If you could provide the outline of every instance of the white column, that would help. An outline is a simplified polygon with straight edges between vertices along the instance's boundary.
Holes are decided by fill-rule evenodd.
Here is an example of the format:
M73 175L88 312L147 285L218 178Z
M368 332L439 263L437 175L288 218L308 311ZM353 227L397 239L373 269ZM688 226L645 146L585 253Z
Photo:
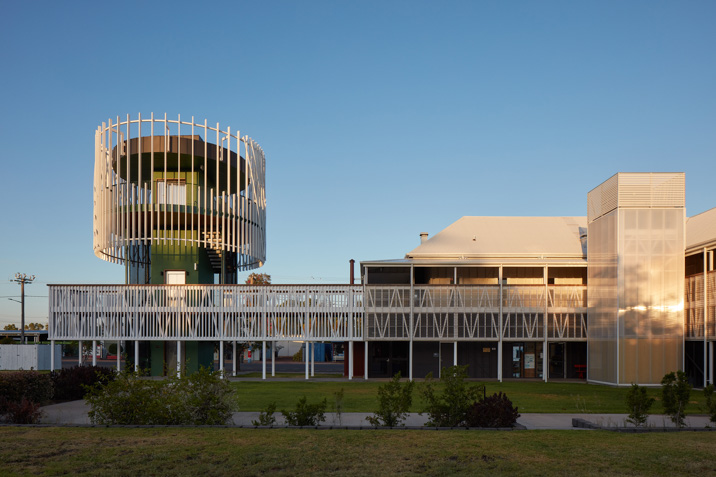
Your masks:
M543 378L544 382L548 382L548 361L547 357L548 351L548 308L549 304L548 267L545 265L543 269L543 278L545 286L545 305L543 319L544 340L542 356L543 360L542 369L543 367Z
M316 355L315 349L316 343L314 342L311 347L312 348L312 352L310 353L311 361L311 377L315 377L315 353Z
M703 309L704 334L703 349L704 353L703 372L703 385L705 388L708 384L707 376L708 364L708 355L707 351L708 335L708 286L707 288L708 280L708 262L707 258L708 256L707 249L705 246L703 249Z
M181 377L181 341L177 339L177 346L176 359L177 365L176 369L177 373L177 377Z
M232 361L233 367L233 376L236 376L237 372L237 343L234 339L233 344L233 348L232 352L233 362Z
M410 269L410 277L409 318L410 321L409 326L409 379L411 382L413 379L413 347L414 325L414 265L411 264Z
M348 344L348 379L352 381L354 370L354 360L353 345L353 341L349 341Z
M503 325L502 320L503 312L502 306L503 284L502 267L500 264L498 276L499 284L499 322L498 339L497 354L498 352L497 361L497 373L498 381L501 382L503 381L503 371L502 373L503 365L502 361L503 357Z
M497 344L497 353L498 355L497 364L498 370L497 368L498 382L502 382L503 378L502 373L502 358L503 344L501 339L500 338Z
M368 342L364 340L364 379L368 380Z
M51 340L51 360L50 366L51 364L51 369L49 370L54 371L55 369L55 350L54 352L55 346L55 341L53 340Z
M92 365L95 366L96 366L96 352L97 344L96 340L93 340L92 343Z
M121 372L121 359L120 361L121 353L121 344L119 340L117 343L117 354L116 359L117 359L116 363L117 371L120 372Z
M266 342L264 339L262 342L262 379L266 380L266 348L267 350Z
M224 350L223 341L219 341L219 368L222 379L223 379L224 371Z
M309 343L307 340L304 344L304 353L305 373L305 379L308 380L309 378Z
M713 356L714 350L714 342L712 341L710 342L709 343L709 376L709 380L711 384L714 384L714 373L713 364L714 360Z
M82 366L82 361L83 355L82 348L83 342L80 340L78 343L78 365L81 366Z
M409 342L409 380L412 381L413 379L413 343L412 338Z
M137 372L139 368L138 364L139 360L139 341L135 339L134 354L134 371Z
M458 342L456 341L454 342L454 346L453 355L454 353L453 360L454 361L453 365L456 366L458 365Z
M275 377L275 362L276 346L276 342L272 340L271 345L271 361L272 369L271 373L272 377Z

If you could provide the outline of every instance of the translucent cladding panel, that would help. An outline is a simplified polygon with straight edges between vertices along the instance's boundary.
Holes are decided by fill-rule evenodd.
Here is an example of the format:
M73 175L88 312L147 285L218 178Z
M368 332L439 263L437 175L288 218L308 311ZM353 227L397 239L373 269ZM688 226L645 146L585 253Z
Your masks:
M619 361L619 383L658 384L665 373L682 368L683 313L684 295L684 209L619 209L619 317L618 330L621 343Z
M603 382L616 383L617 375L616 361L617 355L617 321L618 311L617 288L617 211L615 210L590 223L588 231L588 330L588 379Z

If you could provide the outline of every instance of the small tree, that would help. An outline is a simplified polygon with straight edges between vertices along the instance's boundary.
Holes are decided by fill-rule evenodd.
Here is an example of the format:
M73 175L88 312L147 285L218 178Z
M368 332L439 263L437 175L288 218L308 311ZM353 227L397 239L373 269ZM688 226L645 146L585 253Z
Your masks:
M464 424L468 412L473 403L477 401L481 395L484 396L485 389L483 385L470 385L466 382L467 374L467 366L453 366L442 369L440 380L443 390L442 394L437 394L435 383L432 377L432 373L428 374L420 389L422 395L427 404L424 412L428 414L430 419L425 426L448 427L456 427Z
M274 416L276 409L276 402L270 402L267 406L265 410L260 412L258 421L252 419L252 424L255 426L272 426L276 424L276 420Z
M644 425L647 421L649 415L649 411L655 400L654 398L648 396L646 387L640 387L636 384L632 384L632 388L627 392L626 401L629 412L627 421L633 424L637 427Z
M414 385L413 381L407 381L402 385L400 381L402 373L398 372L391 381L378 387L379 410L373 415L365 418L371 425L376 426L397 427L405 418L412 403L412 393Z
M340 390L333 393L334 399L334 407L337 418L340 426L342 423L342 415L344 407L344 397L345 395L343 387Z
M9 325L5 325L3 329L6 330L18 330L17 326L14 324L7 324Z
M688 382L686 374L682 371L675 372L671 372L665 375L661 381L662 387L662 400L665 413L668 414L677 427L684 427L685 408L689 400L692 387Z
M251 285L271 285L271 275L264 273L251 273L247 278L245 283Z
M327 405L327 399L324 398L322 401L316 404L308 404L306 396L304 396L298 400L295 411L290 411L282 410L281 412L289 426L316 426L325 420L325 412Z

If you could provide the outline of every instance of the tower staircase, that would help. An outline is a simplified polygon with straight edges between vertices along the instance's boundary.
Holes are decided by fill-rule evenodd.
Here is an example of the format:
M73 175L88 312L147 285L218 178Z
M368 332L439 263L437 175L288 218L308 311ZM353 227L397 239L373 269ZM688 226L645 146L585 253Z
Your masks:
M219 232L204 232L204 238L207 244L206 251L213 270L216 273L221 273L221 266L223 250L222 247L223 243L222 234Z

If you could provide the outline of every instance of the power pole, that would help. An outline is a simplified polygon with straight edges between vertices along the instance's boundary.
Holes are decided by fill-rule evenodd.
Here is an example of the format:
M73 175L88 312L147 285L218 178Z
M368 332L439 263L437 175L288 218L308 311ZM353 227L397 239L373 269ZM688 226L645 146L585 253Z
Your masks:
M26 275L27 274L16 273L15 278L10 280L20 284L21 288L21 328L20 326L21 334L21 344L25 344L25 335L24 331L25 325L25 315L24 298L25 300L24 289L25 283L30 284L34 281L35 277L34 275L30 276Z

